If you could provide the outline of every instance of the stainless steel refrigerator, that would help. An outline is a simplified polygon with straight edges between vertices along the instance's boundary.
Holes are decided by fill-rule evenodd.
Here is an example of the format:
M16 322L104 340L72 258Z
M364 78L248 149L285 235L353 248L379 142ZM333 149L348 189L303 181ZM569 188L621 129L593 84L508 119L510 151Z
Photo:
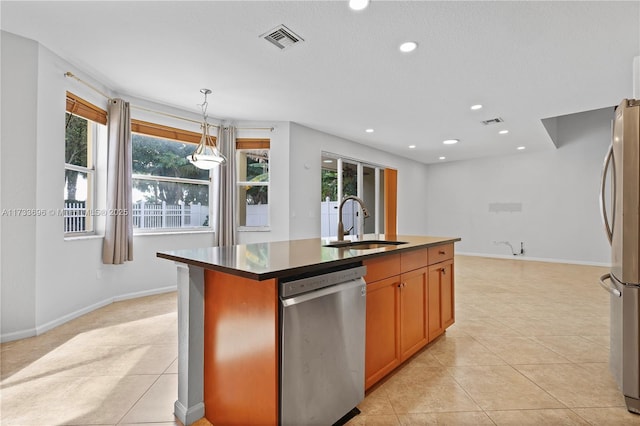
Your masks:
M620 389L624 394L627 410L640 415L640 231L640 100L624 99L615 110L612 135L612 142L606 157L602 175L601 194L601 208L607 235L612 247L611 272L600 278L600 283L610 294L610 369Z

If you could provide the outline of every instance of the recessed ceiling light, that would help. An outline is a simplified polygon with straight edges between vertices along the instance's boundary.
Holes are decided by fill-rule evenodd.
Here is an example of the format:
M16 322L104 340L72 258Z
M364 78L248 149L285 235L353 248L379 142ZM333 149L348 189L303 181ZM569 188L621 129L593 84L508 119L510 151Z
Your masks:
M411 149L415 149L416 147L416 145L409 145L408 148Z
M521 146L517 147L517 150L523 150L526 148L524 146Z
M373 133L374 131L374 129L370 128L368 129L366 129L365 132L368 133Z
M409 42L405 42L400 45L399 47L400 51L404 53L408 53L413 51L417 48L418 44L416 42L410 41Z
M445 156L441 156L440 155L439 160L444 160L447 158Z
M483 106L480 104L475 104L477 105L473 105L469 108L472 110L478 110L482 108Z
M349 6L352 10L356 10L357 11L365 9L369 4L369 0L349 0Z
M323 160L323 163L331 163L334 161L330 159L325 159L327 160Z
M450 145L458 143L460 141L457 139L448 139L443 141L443 144Z
M508 134L509 132L509 130L503 129L505 130L501 130L497 133L502 134Z

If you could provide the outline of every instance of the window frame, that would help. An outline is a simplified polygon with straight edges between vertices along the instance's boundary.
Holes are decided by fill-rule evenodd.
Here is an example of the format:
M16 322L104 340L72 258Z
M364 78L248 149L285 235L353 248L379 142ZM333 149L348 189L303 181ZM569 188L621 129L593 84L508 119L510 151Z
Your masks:
M87 188L87 197L84 208L85 214L84 230L80 231L69 231L65 229L67 217L66 216L66 204L63 197L63 230L64 238L69 238L96 235L96 224L94 218L95 215L89 213L95 210L97 198L96 170L97 158L97 149L99 133L99 125L107 126L107 111L87 101L71 92L67 91L66 94L65 117L65 123L67 113L83 119L87 121L87 166L80 166L64 162L65 175L67 170L74 171L86 174ZM66 149L66 131L67 129L65 125L65 151Z
M236 163L236 174L235 178L236 184L236 198L235 202L236 210L237 230L240 232L267 232L271 230L271 211L270 202L271 182L271 150L270 146L271 140L268 138L236 138L236 158L233 159ZM240 186L251 187L256 187L263 186L267 187L268 200L267 205L267 224L256 226L240 225L240 204L242 200L240 200ZM258 182L244 181L240 180L239 174L240 170L238 166L238 153L242 151L249 151L253 150L267 150L268 168L268 182ZM246 199L243 201L246 203Z
M209 175L206 180L187 178L132 173L132 187L133 185L133 180L142 180L182 184L202 185L206 185L209 198L208 209L209 224L205 226L173 227L161 227L147 228L133 227L134 235L154 234L163 233L184 233L215 232L212 218L213 196L212 174L209 170ZM195 150L196 145L200 142L202 135L191 131L136 119L131 119L131 134L137 134L158 139L163 139L175 143L179 143L193 145ZM214 143L216 139L213 135Z

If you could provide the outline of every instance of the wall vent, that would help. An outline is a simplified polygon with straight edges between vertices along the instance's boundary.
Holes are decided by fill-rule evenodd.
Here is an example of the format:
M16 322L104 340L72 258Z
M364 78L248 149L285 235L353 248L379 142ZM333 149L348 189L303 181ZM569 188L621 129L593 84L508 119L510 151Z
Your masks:
M482 124L487 125L489 125L504 122L503 118L497 117L492 119L482 121Z
M280 25L275 28L259 36L270 42L278 47L282 50L286 49L294 45L304 41L300 36L296 34L284 25Z

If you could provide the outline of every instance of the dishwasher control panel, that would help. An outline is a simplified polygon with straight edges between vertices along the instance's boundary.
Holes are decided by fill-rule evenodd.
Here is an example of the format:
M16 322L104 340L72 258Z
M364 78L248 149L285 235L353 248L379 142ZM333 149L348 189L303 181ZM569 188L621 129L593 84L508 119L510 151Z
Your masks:
M282 298L286 298L338 284L360 278L366 275L366 266L358 266L347 269L324 273L290 281L282 282L280 290Z

